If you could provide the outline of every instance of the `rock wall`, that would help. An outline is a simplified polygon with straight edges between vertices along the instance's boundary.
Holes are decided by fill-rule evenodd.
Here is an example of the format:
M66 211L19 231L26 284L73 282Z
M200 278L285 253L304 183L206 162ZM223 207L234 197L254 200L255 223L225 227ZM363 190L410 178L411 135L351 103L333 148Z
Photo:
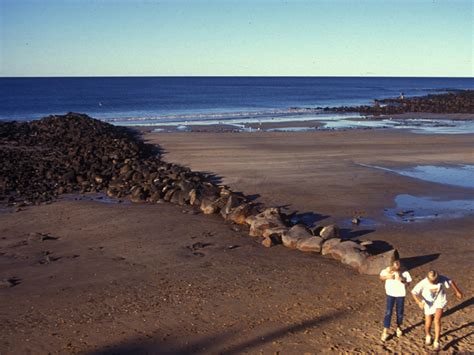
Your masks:
M0 122L0 203L18 207L51 202L61 194L68 193L104 192L111 198L127 198L136 203L156 203L165 201L180 205L190 205L206 214L218 214L227 221L249 227L249 237L258 238L265 247L282 244L287 248L329 256L366 274L378 274L383 267L387 266L398 256L395 249L375 255L366 242L340 239L338 227L334 225L322 226L311 230L305 225L292 223L289 215L285 215L277 208L265 208L250 201L243 195L232 191L229 187L214 183L211 175L191 171L189 168L162 161L157 147L146 144L131 130L102 122L81 114L71 113L63 116L50 116L34 122Z

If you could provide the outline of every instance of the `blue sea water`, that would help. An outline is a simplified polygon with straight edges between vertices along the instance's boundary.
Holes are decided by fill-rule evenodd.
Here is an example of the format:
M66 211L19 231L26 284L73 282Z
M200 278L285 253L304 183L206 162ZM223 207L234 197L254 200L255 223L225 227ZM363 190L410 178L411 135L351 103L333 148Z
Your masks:
M474 78L426 78L350 77L70 77L68 78L0 78L0 120L30 120L53 114L63 114L71 111L85 113L93 117L121 124L135 122L176 122L186 120L223 120L238 117L287 116L304 114L304 109L308 108L347 105L370 104L373 100L397 96L403 91L407 97L443 92L449 89L474 89Z

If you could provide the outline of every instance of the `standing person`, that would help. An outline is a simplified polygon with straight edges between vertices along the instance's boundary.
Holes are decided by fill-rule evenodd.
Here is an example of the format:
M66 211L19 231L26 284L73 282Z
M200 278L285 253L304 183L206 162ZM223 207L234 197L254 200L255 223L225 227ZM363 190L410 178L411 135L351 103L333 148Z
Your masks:
M453 280L439 274L434 270L429 270L427 277L420 281L412 290L412 295L419 307L424 310L425 318L425 344L430 345L432 340L431 333L431 326L434 316L435 334L433 344L434 350L439 350L440 346L439 339L441 327L441 319L444 307L447 305L446 293L446 289L452 287L455 292L457 298L460 299L463 297L462 291L458 287Z
M387 340L391 321L394 304L396 304L396 318L397 324L396 333L397 337L401 337L404 334L401 328L403 320L404 306L404 302L406 294L406 284L410 283L412 280L411 276L408 271L403 271L399 260L395 260L392 265L382 270L380 274L380 280L385 281L386 301L386 309L384 319L384 327L381 338L382 341Z

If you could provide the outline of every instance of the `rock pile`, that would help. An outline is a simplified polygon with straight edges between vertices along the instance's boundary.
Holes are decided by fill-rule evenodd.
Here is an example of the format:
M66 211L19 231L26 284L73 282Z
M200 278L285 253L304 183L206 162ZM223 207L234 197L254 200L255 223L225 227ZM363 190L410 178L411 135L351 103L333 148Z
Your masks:
M324 111L341 112L358 112L364 114L378 115L397 114L412 112L447 113L459 113L474 114L474 90L458 90L458 91L446 93L447 94L428 95L420 97L402 98L394 98L379 100L375 100L374 105L370 106L369 105L350 107L346 106L325 108Z
M284 214L277 208L260 208L241 194L234 192L226 186L214 183L211 176L163 161L155 147L145 144L130 130L105 123L81 114L70 113L63 116L50 116L40 120L27 123L9 122L0 123L0 203L22 206L49 202L61 194L76 192L105 192L109 197L127 198L136 203L156 203L165 201L180 205L190 205L206 214L219 214L226 220L236 224L249 226L249 236L260 239L265 247L282 244L288 248L327 255L366 274L376 274L397 257L395 249L376 255L363 243L350 240L342 240L339 235L339 229L334 225L316 228L311 230L302 224L292 224L290 216Z

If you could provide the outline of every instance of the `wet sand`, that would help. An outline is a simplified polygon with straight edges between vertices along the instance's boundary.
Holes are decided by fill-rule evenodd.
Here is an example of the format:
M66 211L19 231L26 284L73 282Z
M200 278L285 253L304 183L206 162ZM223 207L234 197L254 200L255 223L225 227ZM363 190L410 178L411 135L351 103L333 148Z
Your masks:
M0 279L17 277L19 285L0 289L2 299L0 349L2 354L60 352L113 353L279 353L283 354L355 351L368 352L421 352L430 350L423 345L422 315L413 302L407 298L406 313L407 334L401 339L391 338L384 344L379 340L385 303L383 285L376 277L360 275L338 262L316 255L302 253L279 246L267 249L217 216L186 213L190 209L166 204L154 205L114 204L86 201L62 201L17 212L3 211L0 215ZM146 139L161 146L166 160L184 164L194 169L213 172L226 184L249 195L259 195L258 201L307 213L307 219L316 224L340 223L358 214L376 221L377 225L346 228L345 235L386 241L396 246L416 281L432 266L456 280L465 293L464 301L457 301L452 293L448 295L450 308L443 324L442 348L449 352L473 352L472 311L474 284L472 274L474 218L439 220L423 223L393 223L384 217L383 208L393 207L393 199L398 194L474 197L472 190L425 182L358 165L366 164L390 167L406 167L418 164L474 164L474 145L472 135L452 136L413 135L405 132L352 130L340 132L272 133L146 133ZM39 241L32 233L48 233L56 239Z

